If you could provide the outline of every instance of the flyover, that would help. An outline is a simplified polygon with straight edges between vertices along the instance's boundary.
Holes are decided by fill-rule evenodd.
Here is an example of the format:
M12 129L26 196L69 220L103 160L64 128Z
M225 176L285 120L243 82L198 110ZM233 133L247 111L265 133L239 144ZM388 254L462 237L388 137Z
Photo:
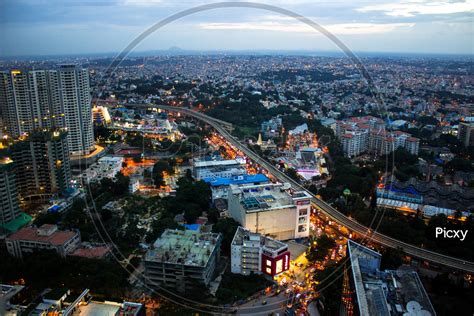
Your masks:
M163 105L155 105L148 104L144 105L140 105L174 112L178 112L195 118L208 124L212 127L224 137L234 146L254 161L264 168L277 179L282 182L287 182L291 184L292 188L299 191L303 190L312 196L312 203L316 208L339 224L345 226L351 231L367 238L372 242L379 244L386 247L402 249L408 255L427 261L470 273L474 273L474 263L435 252L406 243L377 232L344 215L327 203L318 198L295 181L279 170L269 162L263 159L232 135L221 125L221 121L199 112L187 108L175 107Z

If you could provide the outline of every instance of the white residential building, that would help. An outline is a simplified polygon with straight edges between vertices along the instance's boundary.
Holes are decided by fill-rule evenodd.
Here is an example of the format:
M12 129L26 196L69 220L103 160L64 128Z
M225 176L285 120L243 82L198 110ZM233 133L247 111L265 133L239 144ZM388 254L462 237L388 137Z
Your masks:
M0 106L7 134L14 138L30 133L36 129L67 128L68 132L68 147L71 155L87 155L95 149L94 143L89 78L88 70L72 64L64 64L53 70L35 70L31 71L13 70L6 72L0 72Z
M74 155L86 155L93 151L95 147L94 144L92 114L88 69L79 67L75 65L66 64L68 65L60 65L59 70L59 78L62 103L64 110L66 127L69 133L68 137L70 154Z
M408 133L397 131L387 131L385 128L385 123L379 118L367 116L365 117L354 117L344 121L338 121L336 127L336 136L340 139L345 155L351 158L356 157L362 154L367 153L377 156L388 154L399 148L404 148L412 154L418 155L419 149L419 139L413 137Z
M7 250L12 256L22 257L24 253L30 253L37 250L53 250L63 257L75 250L79 246L81 239L79 231L60 231L56 225L45 224L38 228L32 226L23 228L7 237L5 241Z
M344 153L349 157L355 157L367 151L368 130L362 130L360 131L348 131L341 136L341 141Z
M20 215L20 210L18 194L16 180L16 176L14 168L14 162L9 158L2 158L0 161L0 226L12 221Z
M238 175L242 175L246 173L246 168L245 170L246 163L245 159L241 158L237 158L232 160L212 160L208 161L204 160L199 160L195 159L193 162L193 175L197 180L201 180L207 178L230 178Z
M252 273L259 274L263 273L272 276L277 275L289 269L290 261L290 253L288 250L288 245L282 242L262 235L257 233L253 233L240 226L234 236L231 246L231 272L239 274L248 275Z
M228 207L230 215L244 227L248 230L275 238L279 240L287 240L297 238L309 237L310 213L311 207L309 194L305 192L290 192L290 184L262 184L260 185L231 185L228 192Z
M121 171L123 162L124 161L123 157L103 156L105 157L100 158L97 162L93 164L83 172L82 176L82 180L86 183L94 182L95 181L99 181L104 178L109 178L111 179L115 177L117 173Z
M462 119L458 126L458 137L466 147L474 145L474 116L469 116L471 117L466 117Z

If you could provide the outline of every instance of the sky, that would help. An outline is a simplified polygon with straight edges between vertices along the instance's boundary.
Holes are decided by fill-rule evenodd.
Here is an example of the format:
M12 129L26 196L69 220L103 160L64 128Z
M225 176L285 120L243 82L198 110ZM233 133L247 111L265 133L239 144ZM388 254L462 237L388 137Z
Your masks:
M0 57L45 55L112 53L120 51L149 27L167 17L183 10L219 1L172 0L0 0ZM322 26L344 43L354 52L392 52L403 53L474 54L474 0L286 0L253 0L257 2L277 6L305 16ZM157 50L167 50L173 46L188 50L218 51L253 50L270 50L339 51L338 47L321 33L290 17L264 10L249 8L221 8L189 15L161 28L142 41L134 48L134 52Z

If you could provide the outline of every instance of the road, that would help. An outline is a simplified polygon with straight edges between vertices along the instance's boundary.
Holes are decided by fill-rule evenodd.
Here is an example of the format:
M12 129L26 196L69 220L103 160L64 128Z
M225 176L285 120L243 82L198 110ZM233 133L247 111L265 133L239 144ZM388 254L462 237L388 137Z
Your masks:
M281 314L279 315L284 315L284 311L286 308L287 297L283 290L279 295L275 296L263 296L259 297L239 306L237 311L237 315L263 315L265 316L273 312ZM265 305L261 304L265 301Z
M163 105L133 105L140 106L153 107L169 111L182 113L200 120L210 125L234 146L255 162L259 164L277 179L282 182L289 182L294 190L309 192L312 197L312 203L316 208L339 224L345 226L351 231L366 238L372 242L391 248L399 248L409 255L427 261L470 273L474 273L474 263L438 253L412 245L406 243L374 231L370 228L365 226L346 216L338 211L330 205L318 198L295 181L283 173L270 163L260 157L228 132L222 121L213 118L202 113L185 108L174 107Z

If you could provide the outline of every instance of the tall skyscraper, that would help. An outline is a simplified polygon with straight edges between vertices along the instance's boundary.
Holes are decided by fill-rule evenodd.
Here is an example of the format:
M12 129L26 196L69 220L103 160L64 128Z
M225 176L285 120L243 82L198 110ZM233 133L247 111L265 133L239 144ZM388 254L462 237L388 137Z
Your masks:
M458 138L462 141L463 145L467 147L470 146L474 146L474 116L470 116L472 117L466 117L459 123L458 128Z
M37 70L27 71L15 70L0 73L0 112L5 129L5 133L14 138L27 134L39 129L62 128L67 128L69 150L71 155L85 155L94 150L94 145L91 102L88 70L72 64L64 64L53 70Z
M26 131L29 131L29 126L25 126L25 124L32 124L32 118L28 92L27 75L19 70L14 70L9 73L7 72L1 72L0 89L0 108L3 121L5 128L5 132L10 136L16 138Z
M14 169L14 164L12 160L8 157L0 158L0 226L5 224L13 220L19 216L20 212L17 189L16 184L16 177Z
M68 152L67 132L55 130L56 131L34 131L25 139L14 144L10 148L10 153L11 157L14 162L14 170L16 174L18 190L21 197L26 197L38 194L50 195L63 192L69 187L71 179L70 161Z
M94 144L92 116L91 101L88 70L84 68L80 68L75 65L61 65L59 68L59 81L61 94L61 98L65 116L65 124L68 131L69 152L73 155L84 155L89 153L94 150Z

